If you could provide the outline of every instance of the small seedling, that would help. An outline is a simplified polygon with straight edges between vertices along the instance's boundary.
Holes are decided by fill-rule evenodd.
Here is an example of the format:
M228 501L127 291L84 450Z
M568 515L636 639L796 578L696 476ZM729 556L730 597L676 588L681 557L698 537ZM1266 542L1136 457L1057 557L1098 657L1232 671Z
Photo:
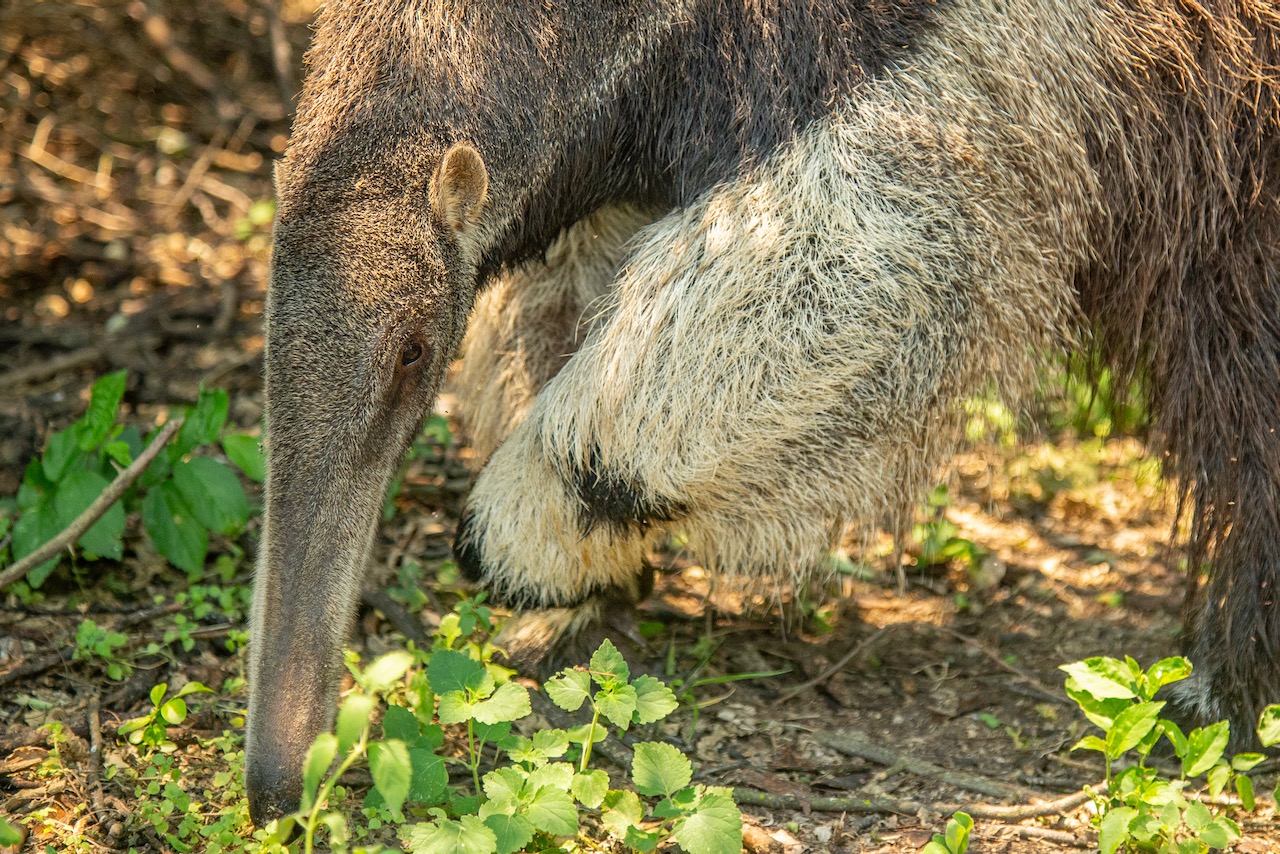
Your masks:
M958 811L948 820L944 834L934 834L931 841L922 849L921 854L964 854L968 850L970 836L973 826L973 820L968 814Z
M168 687L163 681L152 688L150 698L153 707L150 713L124 722L117 728L118 735L127 737L128 743L170 753L178 747L168 738L168 727L181 725L185 720L188 712L185 697L195 693L212 693L211 689L198 682L186 683L171 699L165 700Z

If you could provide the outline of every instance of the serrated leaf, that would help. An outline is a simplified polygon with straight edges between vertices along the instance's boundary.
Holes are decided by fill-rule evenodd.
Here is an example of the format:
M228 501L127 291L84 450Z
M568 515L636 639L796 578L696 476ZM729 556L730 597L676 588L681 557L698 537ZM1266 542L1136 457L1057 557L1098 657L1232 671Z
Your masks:
M173 460L180 459L196 447L215 442L227 417L229 405L229 399L226 391L222 389L201 389L196 405L192 408L174 440L171 451Z
M624 790L614 790L607 793L601 807L601 822L615 837L624 838L628 829L635 827L643 820L643 807L636 793Z
M114 426L119 404L123 397L126 385L126 374L124 370L105 375L97 380L91 388L89 405L85 413L78 422L78 447L83 451L93 450L106 439Z
M337 716L336 731L338 742L338 753L345 755L350 748L358 742L371 717L374 706L373 698L358 693L349 695L344 701Z
M1198 839L1211 848L1218 849L1226 849L1229 845L1240 837L1238 825L1230 819L1220 816L1198 833Z
M604 771L598 770L591 770L575 774L571 784L571 791L574 797L586 807L594 809L599 807L603 801L608 791L609 781L608 775Z
M151 488L147 493L143 503L142 516L144 527L157 551L177 567L192 575L201 574L208 547L208 531L194 516L171 483L165 482Z
M60 527L65 528L71 525L102 493L109 485L109 481L98 473L83 469L69 471L58 486L54 501ZM79 547L92 554L116 560L122 559L123 551L122 537L125 527L125 513L122 504L118 500L78 539Z
M403 741L393 739L370 744L368 750L370 771L375 785L393 813L397 815L410 792L412 778L412 765L408 750Z
M532 713L528 689L516 683L508 682L498 687L491 697L474 705L472 715L475 721L491 725L503 722L513 722Z
M412 772L409 799L417 803L428 804L440 803L447 791L448 775L443 758L428 749L416 747L409 750Z
M479 742L500 742L508 737L512 725L510 721L502 721L492 724L474 721L473 726L474 735Z
M645 796L668 796L688 785L692 777L692 767L688 759L675 747L666 743L647 742L636 745L633 759L632 776L637 790Z
M1198 831L1205 827L1212 821L1213 817L1206 806L1199 801L1194 800L1189 803L1184 815L1184 819L1188 827L1194 831Z
M629 668L621 654L611 641L606 638L592 656L589 665L592 680L602 687L626 683L630 677Z
M1280 704L1267 706L1261 713L1257 731L1262 746L1269 747L1280 743Z
M544 684L544 688L549 698L558 706L567 711L576 711L590 697L590 677L586 672L579 670L566 670L559 675L548 680Z
M410 709L396 705L392 705L387 708L382 721L382 730L384 738L392 738L401 740L408 744L414 744L419 737L419 724L416 716Z
M384 692L401 679L412 665L414 660L412 655L404 650L396 650L384 654L378 658L363 671L361 681L367 691L374 693L380 693Z
M466 690L476 691L483 685L484 679L488 676L483 665L464 654L451 650L444 649L433 652L427 670L428 683L435 694L442 695L452 692Z
M439 722L445 725L461 723L471 719L473 706L466 698L465 694L461 691L452 691L438 696L437 715Z
M498 854L512 854L522 850L532 841L535 829L528 819L520 815L491 814L483 819L484 823L494 832Z
M1130 822L1137 816L1137 811L1130 807L1119 807L1111 809L1102 820L1099 827L1099 854L1113 854L1128 836Z
M81 456L78 444L78 431L74 426L52 434L49 438L41 462L44 476L52 483L58 483L64 476L73 460Z
M265 460L258 438L247 434L231 434L223 437L221 441L223 450L229 460L251 480L260 483L265 481Z
M248 519L250 511L247 497L238 479L228 467L210 457L195 457L188 460L179 460L172 465L173 484L197 519L207 528L224 535L231 535L244 526Z
M637 709L637 691L630 685L618 683L602 689L597 695L596 700L597 707L603 717L624 731L628 728Z
M542 787L550 787L567 792L570 788L574 773L573 766L562 762L545 765L528 773L528 790L532 791Z
M324 778L337 753L337 737L331 733L322 733L317 737L308 751L303 770L303 809L308 809L313 803L321 782Z
M504 803L518 803L527 780L527 773L517 767L507 767L493 770L482 778L482 785L485 795L491 802Z
M1220 721L1207 727L1193 731L1188 737L1188 747L1187 754L1183 759L1183 770L1187 777L1195 777L1211 768L1222 756L1229 738L1229 722Z
M676 821L673 836L681 847L690 854L740 854L742 847L742 820L740 812L726 790L707 790L697 803L693 813Z
M569 742L567 731L560 729L548 729L535 732L532 739L532 747L549 758L556 758L561 756L568 750Z
M1132 705L1117 716L1105 739L1106 747L1106 754L1109 759L1115 760L1134 747L1155 727L1160 710L1164 707L1165 702L1143 702Z
M478 816L464 815L457 821L441 818L436 822L419 824L409 829L407 836L410 854L497 854L497 836Z
M636 708L633 719L634 724L644 725L656 722L663 719L678 707L678 701L669 687L656 678L646 675L641 675L631 683L636 693Z
M577 818L577 810L568 792L553 786L541 786L534 792L525 807L525 814L536 829L555 835L567 836L576 834L578 829Z
M608 737L608 730L604 725L597 723L593 726L589 723L568 729L567 736L569 741L574 744L584 744L589 740L594 743L600 742Z

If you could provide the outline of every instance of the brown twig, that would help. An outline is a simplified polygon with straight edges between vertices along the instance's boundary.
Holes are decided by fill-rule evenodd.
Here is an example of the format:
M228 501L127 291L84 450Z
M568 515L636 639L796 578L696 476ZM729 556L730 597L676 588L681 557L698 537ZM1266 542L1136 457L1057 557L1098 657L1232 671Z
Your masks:
M953 637L981 653L1000 667L1018 676L1033 690L1044 699L1063 705L1072 706L1071 700L1053 691L1042 683L1038 677L1026 670L1006 661L995 651L976 639L968 637L953 629L943 626L931 626L936 630Z
M0 589L26 576L26 574L76 541L119 499L124 492L140 475L181 427L184 419L176 418L166 423L154 440L130 465L120 472L112 483L62 532L32 552L0 572Z
M864 652L886 632L888 627L881 628L855 645L837 661L817 676L785 692L775 702L776 706L794 698L804 692L825 682L845 667L850 661Z
M972 773L946 768L930 762L901 754L888 748L872 744L866 734L854 731L841 733L831 732L817 732L814 737L817 741L842 753L900 769L919 776L930 777L967 790L994 797L1008 799L1019 799L1037 795L1035 791L1021 786L1005 783Z
M1002 828L984 828L1002 830L1023 838L1049 841L1059 844L1077 848L1090 848L1090 843L1084 836L1065 831L1031 825L1007 825Z
M101 718L100 695L95 693L89 698L88 711L88 732L90 744L88 776L88 784L91 791L91 802L94 815L100 826L105 827L105 806L100 773L102 753Z
M95 362L104 356L107 346L107 342L96 344L90 344L72 352L57 356L46 361L11 370L0 375L0 389L7 389L38 381L65 371L77 368Z
M738 806L758 806L774 809L789 809L802 811L841 812L861 814L888 813L913 816L925 809L943 813L963 811L975 818L1014 821L1050 815L1064 814L1086 803L1091 798L1088 793L1082 792L1066 797L1037 804L1011 806L981 803L925 803L909 799L850 797L809 797L797 795L774 795L751 789L735 788L732 794Z

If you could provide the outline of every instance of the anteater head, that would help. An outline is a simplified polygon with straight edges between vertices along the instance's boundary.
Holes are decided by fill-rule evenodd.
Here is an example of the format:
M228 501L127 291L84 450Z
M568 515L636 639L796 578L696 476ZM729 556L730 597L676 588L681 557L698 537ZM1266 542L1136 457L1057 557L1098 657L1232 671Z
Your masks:
M277 174L279 204L266 321L266 509L253 606L246 778L252 818L259 825L296 809L300 798L302 764L313 739L331 724L345 644L387 486L438 390L450 357L461 338L474 293L488 181L486 166L475 148L462 141L433 156L416 147L390 169L385 158L365 169L358 151L309 161L305 154L287 157Z

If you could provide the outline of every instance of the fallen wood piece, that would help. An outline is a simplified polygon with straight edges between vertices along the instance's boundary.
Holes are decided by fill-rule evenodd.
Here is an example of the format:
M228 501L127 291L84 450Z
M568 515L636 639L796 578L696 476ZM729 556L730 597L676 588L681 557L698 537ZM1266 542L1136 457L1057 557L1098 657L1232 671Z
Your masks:
M941 813L965 812L974 818L1014 821L1069 812L1089 801L1092 795L1083 791L1052 801L1011 806L981 803L924 803L910 799L850 797L808 797L793 795L773 795L750 789L735 788L732 795L739 806L759 806L775 809L791 809L801 811L839 812L860 814L889 813L914 816L925 810Z
M903 755L884 747L873 744L865 733L852 731L847 733L819 732L814 736L819 743L845 754L868 760L886 766L894 766L920 776L930 777L967 790L1002 799L1021 800L1041 794L1034 790L994 780L977 774L946 768L927 761Z
M1065 831L1029 825L1007 825L1002 828L990 828L984 827L984 830L1003 830L1022 838L1044 840L1077 848L1090 848L1091 844L1088 839L1080 835Z
M77 540L122 496L125 491L141 474L178 431L185 419L175 418L166 423L150 445L142 451L66 529L35 550L0 572L0 589L24 577L27 573L54 556Z

